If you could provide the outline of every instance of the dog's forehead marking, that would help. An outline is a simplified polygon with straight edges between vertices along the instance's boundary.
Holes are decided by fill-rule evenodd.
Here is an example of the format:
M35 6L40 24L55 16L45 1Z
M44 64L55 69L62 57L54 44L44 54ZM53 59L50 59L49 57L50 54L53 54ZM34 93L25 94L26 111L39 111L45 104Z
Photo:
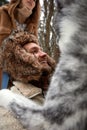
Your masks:
M64 52L65 52L65 45L63 44L69 44L69 41L71 41L71 37L79 30L79 25L74 22L72 22L74 21L69 19L63 18L60 25L60 37L59 42L60 50Z

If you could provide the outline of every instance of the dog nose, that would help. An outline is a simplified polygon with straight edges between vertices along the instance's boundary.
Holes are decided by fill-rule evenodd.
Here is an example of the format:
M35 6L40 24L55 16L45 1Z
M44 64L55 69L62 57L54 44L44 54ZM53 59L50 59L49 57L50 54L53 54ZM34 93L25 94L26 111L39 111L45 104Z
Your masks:
M56 0L58 10L60 10L64 7L63 6L64 1L62 0Z

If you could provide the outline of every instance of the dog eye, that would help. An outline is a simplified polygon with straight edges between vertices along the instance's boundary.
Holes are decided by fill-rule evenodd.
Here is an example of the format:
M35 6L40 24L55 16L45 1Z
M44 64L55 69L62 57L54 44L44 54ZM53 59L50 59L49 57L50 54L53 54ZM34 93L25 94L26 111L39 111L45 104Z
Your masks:
M62 12L61 11L63 7L63 6L59 0L57 2L57 6L58 12Z

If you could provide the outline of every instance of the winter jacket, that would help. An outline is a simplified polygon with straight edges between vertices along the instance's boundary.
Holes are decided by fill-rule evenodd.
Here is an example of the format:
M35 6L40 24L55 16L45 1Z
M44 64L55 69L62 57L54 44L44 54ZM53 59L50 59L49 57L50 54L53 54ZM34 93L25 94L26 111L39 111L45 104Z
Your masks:
M37 103L40 105L42 105L44 101L43 94L42 96L42 91L41 89L34 86L30 84L26 84L19 82L15 82L15 86L11 87L11 91L15 92L13 93L21 94ZM14 117L12 113L4 108L1 108L0 106L0 130L26 130L26 128L23 128L22 124L20 123L16 117Z

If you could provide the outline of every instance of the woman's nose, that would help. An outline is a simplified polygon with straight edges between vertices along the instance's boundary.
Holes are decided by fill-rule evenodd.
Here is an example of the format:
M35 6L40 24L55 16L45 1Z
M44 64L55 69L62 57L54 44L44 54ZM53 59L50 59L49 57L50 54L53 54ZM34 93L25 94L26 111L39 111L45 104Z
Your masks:
M34 2L35 2L35 0L29 0L27 1Z

